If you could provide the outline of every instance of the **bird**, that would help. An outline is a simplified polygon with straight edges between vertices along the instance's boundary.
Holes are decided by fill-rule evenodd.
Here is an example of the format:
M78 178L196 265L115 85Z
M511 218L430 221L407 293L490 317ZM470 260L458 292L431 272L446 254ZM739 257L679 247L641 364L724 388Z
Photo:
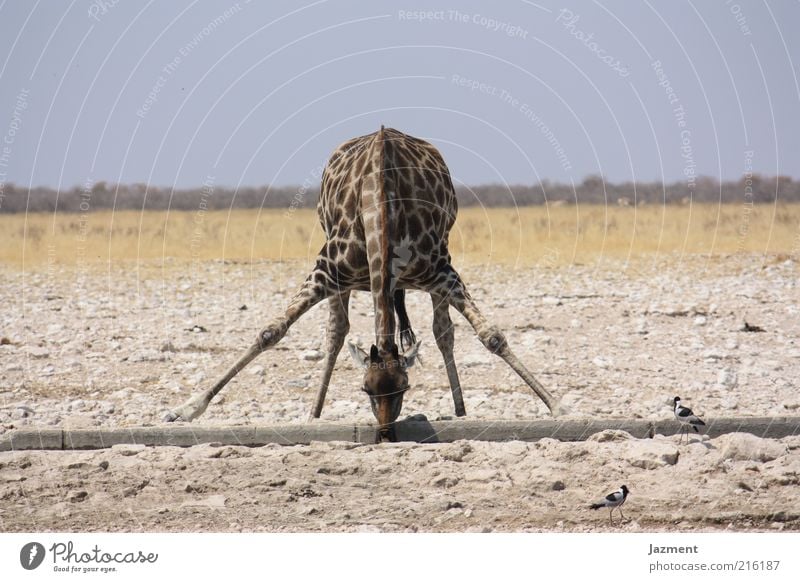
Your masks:
M674 413L675 417L681 424L681 439L684 428L686 430L688 444L689 436L688 431L690 426L695 432L700 433L700 427L705 427L705 422L695 415L691 409L680 404L681 398L677 396L674 399Z
M621 518L624 519L624 515L622 513L621 507L625 502L629 494L629 491L626 485L622 485L620 489L605 496L600 502L592 504L589 507L594 510L598 509L602 507L606 507L610 509L609 517L610 519L611 525L613 525L613 519L612 515L615 508L618 508Z

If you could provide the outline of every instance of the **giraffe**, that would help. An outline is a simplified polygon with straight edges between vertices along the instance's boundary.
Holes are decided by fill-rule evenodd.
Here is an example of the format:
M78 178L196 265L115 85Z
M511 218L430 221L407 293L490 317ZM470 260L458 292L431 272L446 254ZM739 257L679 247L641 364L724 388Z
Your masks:
M561 412L558 402L536 379L512 351L502 331L486 319L473 300L458 272L452 267L447 238L456 218L457 202L449 171L439 151L431 143L382 126L379 131L346 141L334 151L323 173L317 213L326 237L313 268L283 314L271 321L258 335L254 343L213 386L166 414L165 421L192 420L203 414L212 398L240 371L259 354L275 346L297 320L313 306L326 298L330 309L322 378L310 416L319 419L334 366L349 330L348 308L351 291L370 291L374 306L375 342L368 352L350 342L348 348L353 358L364 370L363 390L367 395L378 426L377 441L395 440L394 423L402 410L403 396L408 387L408 370L417 361L419 347L405 309L405 290L417 290L429 293L433 304L433 334L444 361L457 417L466 414L460 382L453 355L454 331L449 312L451 306L468 320L484 347L501 358L527 383L555 416ZM400 350L396 342L397 329L395 313L400 324Z

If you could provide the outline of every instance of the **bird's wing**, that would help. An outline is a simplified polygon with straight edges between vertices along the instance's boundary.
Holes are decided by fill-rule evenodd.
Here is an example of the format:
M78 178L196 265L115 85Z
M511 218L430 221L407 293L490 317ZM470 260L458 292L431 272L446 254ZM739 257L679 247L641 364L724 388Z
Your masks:
M687 419L690 417L694 416L694 415L691 409L684 407L679 407L676 413L679 417L683 419Z
M615 492L608 494L604 499L608 502L615 502L619 501L620 498L621 500L622 494L619 492Z

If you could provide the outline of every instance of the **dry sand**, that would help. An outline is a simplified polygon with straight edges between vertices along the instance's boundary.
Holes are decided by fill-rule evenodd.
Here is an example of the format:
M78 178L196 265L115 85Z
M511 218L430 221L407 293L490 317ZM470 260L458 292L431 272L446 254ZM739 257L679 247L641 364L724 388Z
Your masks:
M604 531L611 530L606 510L592 512L586 506L624 483L632 490L623 521L613 531L800 530L800 436L777 440L735 434L678 445L676 438L631 439L625 434L604 433L582 443L540 442L357 445L350 443L321 443L305 446L154 448L122 446L100 451L0 453L0 530L5 531ZM677 394L701 416L761 416L798 414L800 369L798 267L789 258L742 255L718 259L672 256L633 265L613 262L553 268L469 267L460 270L487 317L505 330L511 346L536 376L580 417L670 418L669 400ZM144 263L110 269L50 267L31 272L3 271L0 360L0 434L15 428L125 426L159 423L164 412L222 373L289 298L308 268L300 264L203 262L189 265ZM263 355L233 381L196 424L305 423L319 379L327 309L323 304L304 317L273 352ZM459 370L469 419L545 419L547 410L513 372L483 349L464 320L454 313ZM413 369L403 415L424 414L431 420L452 415L452 403L441 359L430 332L431 302L420 293L409 293L409 312L423 347L424 366ZM371 422L368 402L358 389L360 373L342 352L321 420ZM370 342L372 304L367 294L356 294L351 305L352 337ZM745 320L764 332L741 331Z

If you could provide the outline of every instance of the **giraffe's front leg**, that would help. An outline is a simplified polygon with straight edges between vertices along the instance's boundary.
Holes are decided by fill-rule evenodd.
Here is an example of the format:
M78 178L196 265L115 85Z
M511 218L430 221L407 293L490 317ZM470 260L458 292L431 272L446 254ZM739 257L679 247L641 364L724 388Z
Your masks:
M226 384L241 371L244 367L261 353L277 344L285 335L292 324L314 305L331 294L331 288L328 277L319 267L319 262L318 267L308 277L299 291L291 301L283 316L276 319L260 332L255 342L225 374L210 388L192 397L182 405L168 412L163 419L167 422L171 422L181 420L190 422L204 413L212 398L219 393Z
M530 372L512 351L503 333L498 328L487 321L474 302L457 272L451 266L446 278L441 285L441 293L446 294L448 302L452 305L465 317L476 332L480 340L489 351L501 357L529 386L546 405L553 416L558 416L566 412L559 402Z
M329 310L329 320L327 332L327 348L322 379L309 419L320 417L333 370L339 353L349 330L349 321L348 312L350 292L347 291L328 298Z
M465 416L466 412L458 373L454 358L454 331L452 321L449 314L450 305L446 297L432 292L431 297L433 304L433 332L435 340L443 358L454 403L455 413L457 417Z

